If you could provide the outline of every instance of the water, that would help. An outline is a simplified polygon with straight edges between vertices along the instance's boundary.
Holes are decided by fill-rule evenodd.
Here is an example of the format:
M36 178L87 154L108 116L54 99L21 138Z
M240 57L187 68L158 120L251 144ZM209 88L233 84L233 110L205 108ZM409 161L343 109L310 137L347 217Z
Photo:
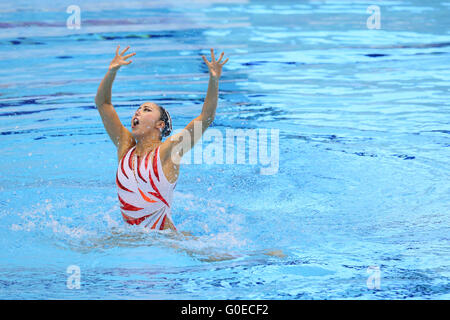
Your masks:
M238 1L231 2L205 1L100 2L76 1L81 10L81 30L66 29L67 7L48 1L7 1L0 4L0 149L2 156L0 175L0 299L431 299L448 299L450 290L449 245L450 174L449 29L450 1L312 1L308 2ZM137 53L132 64L120 70L113 87L113 102L122 121L129 129L133 111L146 100L161 103L171 112L175 129L180 129L200 113L209 76L200 56L213 48L229 57L220 84L219 106L213 128L224 131L228 128L280 129L279 169L276 175L259 175L260 165L221 165L195 164L183 166L174 198L173 218L179 230L190 231L196 238L151 233L123 224L115 190L116 151L104 129L94 103L95 93L118 44ZM366 25L368 5L379 4L381 11L381 30L369 30ZM68 266L77 265L81 271L81 289L67 288ZM380 289L371 291L367 285L369 267L380 268ZM265 250L283 250L284 258L264 254Z

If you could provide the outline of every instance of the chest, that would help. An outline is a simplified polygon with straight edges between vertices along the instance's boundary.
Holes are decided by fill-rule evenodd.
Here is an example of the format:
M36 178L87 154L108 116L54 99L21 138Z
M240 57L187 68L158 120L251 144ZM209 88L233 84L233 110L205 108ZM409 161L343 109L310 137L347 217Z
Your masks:
M153 170L153 172L158 172L158 174L163 174L167 181L172 184L176 182L178 178L179 174L179 165L174 164L172 161L161 161L161 159L152 152L144 156L138 156L133 151L128 160L131 169L136 178L139 177L149 176L149 170Z

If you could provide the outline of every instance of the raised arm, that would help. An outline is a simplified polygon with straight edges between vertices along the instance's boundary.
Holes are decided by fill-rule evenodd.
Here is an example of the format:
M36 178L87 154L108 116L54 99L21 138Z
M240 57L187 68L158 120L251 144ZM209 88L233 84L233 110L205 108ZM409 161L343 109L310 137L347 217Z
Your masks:
M118 149L121 144L132 143L133 138L130 132L122 124L111 102L111 93L112 85L116 76L117 71L119 70L121 66L130 64L133 60L127 61L125 60L136 54L134 53L123 56L129 47L125 48L119 55L119 50L120 46L118 46L116 50L116 54L109 67L108 71L101 82L97 91L97 94L95 98L95 103L102 119L105 128L109 136Z
M212 60L210 63L203 54L202 58L208 67L210 76L209 81L208 88L201 114L197 119L201 121L204 128L203 133L214 120L217 106L218 98L219 79L221 75L222 71L222 67L228 60L228 58L222 63L219 62L223 59L224 52L221 53L219 60L215 61L214 51L211 48L211 56Z
M208 87L201 114L191 121L182 132L174 135L165 141L162 146L161 153L169 157L172 155L172 150L176 149L176 154L180 157L191 149L200 138L213 121L215 117L218 99L219 79L221 75L223 66L229 59L227 58L224 62L220 63L225 53L223 51L218 60L215 60L214 51L215 50L211 49L211 62L208 61L204 55L202 57L209 70L209 80ZM199 129L201 125L201 132Z

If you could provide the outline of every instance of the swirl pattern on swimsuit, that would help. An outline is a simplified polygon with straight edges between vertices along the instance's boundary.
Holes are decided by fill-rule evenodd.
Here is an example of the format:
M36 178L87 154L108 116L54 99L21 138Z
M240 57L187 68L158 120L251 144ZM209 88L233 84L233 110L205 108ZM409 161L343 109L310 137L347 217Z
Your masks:
M171 215L171 206L173 198L173 193L176 183L170 183L165 176L159 154L159 147L142 158L136 155L136 146L133 146L120 161L117 169L116 178L116 182L121 211L123 217L126 222L132 225L139 225L143 223L145 227L158 230L163 230L169 221L174 225Z

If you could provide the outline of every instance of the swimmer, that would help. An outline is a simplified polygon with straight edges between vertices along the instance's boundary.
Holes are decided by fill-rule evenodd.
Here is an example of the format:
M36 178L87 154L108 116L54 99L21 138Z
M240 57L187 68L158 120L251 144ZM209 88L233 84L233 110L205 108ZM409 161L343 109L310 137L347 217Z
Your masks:
M112 104L111 97L112 85L119 69L133 62L129 59L137 53L124 54L128 51L129 46L119 53L120 46L117 46L116 52L107 72L100 84L95 99L95 103L105 128L110 138L117 148L118 165L116 173L116 181L118 197L123 218L129 225L141 225L147 228L158 230L170 229L178 233L171 216L171 208L174 190L179 176L180 158L193 147L213 121L215 117L218 99L218 88L223 66L229 59L222 61L224 51L216 61L213 48L209 62L203 54L202 58L209 71L209 80L208 87L201 113L186 126L180 133L170 136L172 129L172 120L168 111L163 107L153 102L145 102L136 110L131 120L131 132L122 124ZM194 126L201 124L201 134L194 132Z

